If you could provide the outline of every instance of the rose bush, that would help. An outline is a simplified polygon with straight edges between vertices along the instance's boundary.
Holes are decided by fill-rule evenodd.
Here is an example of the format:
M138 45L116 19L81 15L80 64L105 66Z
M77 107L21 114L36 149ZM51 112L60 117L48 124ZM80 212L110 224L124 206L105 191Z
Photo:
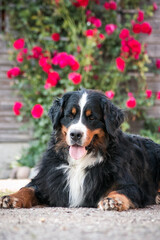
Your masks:
M50 136L51 126L47 114L52 102L53 98L59 97L67 91L77 90L81 87L97 89L104 91L107 97L123 108L129 109L129 118L130 122L140 119L144 120L144 134L149 135L148 125L152 126L151 133L155 132L154 136L158 136L158 125L149 123L145 116L146 109L153 104L155 98L160 99L159 93L155 96L147 87L145 80L145 73L149 62L145 45L139 41L140 34L147 34L147 36L152 33L152 27L146 19L148 13L151 14L156 10L154 5L148 8L147 13L142 9L138 10L140 1L131 0L129 4L127 0L119 1L107 1L103 4L97 0L60 0L50 1L46 0L32 1L22 0L10 1L6 0L6 7L10 21L11 28L13 32L7 36L11 43L14 50L13 57L17 62L15 67L8 71L7 76L10 78L15 78L15 85L23 99L21 105L16 105L14 112L20 121L27 116L29 124L34 130L34 141L29 149L22 157L19 162L24 165L33 166L43 151ZM119 22L118 13L122 6L127 9L132 8L138 9L135 17L123 12L124 23ZM123 130L127 130L130 126L126 123L122 126ZM159 63L157 59L157 66L159 69Z

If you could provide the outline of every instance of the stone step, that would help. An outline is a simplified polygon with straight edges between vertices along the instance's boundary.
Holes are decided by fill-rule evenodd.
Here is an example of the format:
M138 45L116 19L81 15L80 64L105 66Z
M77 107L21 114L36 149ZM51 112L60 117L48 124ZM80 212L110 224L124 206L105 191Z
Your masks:
M1 91L6 90L7 90L7 91L11 89L11 85L7 83L3 83L1 86ZM1 85L1 80L0 83Z
M15 142L13 143L18 142L22 142L20 143L25 142L27 142L31 140L32 138L30 137L26 134L18 134L20 133L16 134L12 134L8 133L7 135L7 133L1 134L0 132L0 142L2 143L9 142L7 143Z
M6 112L13 112L12 108L13 109L14 102L19 101L19 99L15 99L14 101L10 102L8 101L7 103L6 100L4 105L2 102L2 105L0 101L0 112L3 112L1 113Z
M10 123L0 123L0 130L7 130L9 131L10 130L19 130L23 125L23 123L19 123L17 122L12 124ZM8 132L6 131L6 133Z
M156 99L155 102L155 106L158 106L160 109L160 99Z
M4 55L9 56L10 53L14 51L10 49L10 50L6 48L0 48L0 55L3 56Z
M6 66L11 68L13 66L13 62L12 62L7 59L1 58L0 61L0 65L1 67Z
M4 111L6 110L1 110L1 107L0 110L0 117L4 116L5 113L5 116L11 116L11 118L14 114L13 111L7 111L9 110Z
M0 52L0 57L1 55L0 61L3 62L1 61L6 61L11 62L9 58L9 54L7 52L6 54L2 53L1 54L1 49Z
M146 77L147 85L149 89L150 89L155 93L158 91L160 91L160 74L148 73L147 72Z
M3 72L1 73L6 74L6 72L10 70L11 68L11 66L6 65L8 66L4 66L0 65L0 72ZM13 67L13 66L12 65L12 67Z
M5 79L10 79L7 77L7 73L5 71L1 71L0 74L0 80Z
M153 15L154 19L159 19L160 21L160 4L159 0L158 1L154 1L152 2L156 2L158 7L158 8L154 13L154 17Z
M14 124L12 123L17 123L17 119L15 115L14 114L10 115L5 115L7 114L2 115L0 112L0 123L5 123L3 122L8 123Z
M144 34L140 36L140 41L143 42L150 44L154 44L159 45L160 43L159 38L160 40L160 34L155 34L157 33L149 35L146 37Z
M152 27L152 34L155 35L153 34L157 33L155 34L160 33L160 26L159 28L160 19L158 18L152 18L148 19L148 21Z
M18 91L14 89L4 90L6 89L2 90L2 92L0 89L0 96L3 97L3 96L7 97L8 95L9 99L11 97L12 98L16 96L17 93L18 95Z
M155 93L158 91L160 91L160 82L157 81L147 80L147 85L149 90L150 89Z
M147 110L147 113L149 116L150 117L158 119L160 119L160 106L152 106L151 108Z
M28 122L26 117L25 119L24 117L23 122L18 122L17 117L14 113L12 109L11 112L0 111L0 123L7 123L16 124L20 124L20 125L24 124Z
M147 52L150 57L155 58L160 58L160 43L159 45L149 44L147 47Z

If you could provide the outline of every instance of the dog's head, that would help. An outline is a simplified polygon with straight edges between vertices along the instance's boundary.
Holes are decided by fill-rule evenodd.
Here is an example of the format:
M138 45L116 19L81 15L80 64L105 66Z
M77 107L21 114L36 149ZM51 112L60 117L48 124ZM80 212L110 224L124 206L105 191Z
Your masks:
M79 159L85 156L88 152L97 150L101 147L103 152L103 148L107 148L107 139L116 135L116 131L124 120L124 115L122 110L118 108L102 93L98 91L88 90L81 90L67 93L60 99L55 100L50 110L49 115L52 121L54 129L57 133L59 141L59 147L61 144L69 147L69 153L73 159Z

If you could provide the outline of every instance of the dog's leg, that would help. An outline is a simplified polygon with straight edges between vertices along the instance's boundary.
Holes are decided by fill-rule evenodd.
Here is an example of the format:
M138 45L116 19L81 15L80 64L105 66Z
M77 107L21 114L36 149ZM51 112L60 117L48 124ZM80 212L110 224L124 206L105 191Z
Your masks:
M159 184L157 194L155 200L156 204L160 204L160 182Z
M16 193L1 197L0 200L0 208L30 208L39 204L37 199L35 195L35 190L31 187L25 187L23 188L22 188L17 192Z
M102 200L98 203L98 208L102 209L103 210L110 210L125 211L131 208L135 208L134 205L130 199L126 196L123 194L117 192L119 191L113 191L108 194L109 195L104 196Z

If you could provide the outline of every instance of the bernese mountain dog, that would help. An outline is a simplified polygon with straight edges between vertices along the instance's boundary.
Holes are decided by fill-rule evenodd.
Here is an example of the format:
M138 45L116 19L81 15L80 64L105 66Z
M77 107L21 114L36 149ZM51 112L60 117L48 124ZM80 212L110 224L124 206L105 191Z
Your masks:
M124 112L113 104L104 94L99 91L81 89L80 91L68 92L60 99L55 100L49 112L49 117L51 118L53 126L53 131L50 142L39 167L39 173L31 181L28 185L22 188L16 193L0 198L0 208L29 208L38 205L46 205L52 207L97 207L103 210L115 210L120 211L127 210L131 208L140 208L150 204L160 203L160 146L149 139L138 136L125 133L120 130L120 126L124 120Z

